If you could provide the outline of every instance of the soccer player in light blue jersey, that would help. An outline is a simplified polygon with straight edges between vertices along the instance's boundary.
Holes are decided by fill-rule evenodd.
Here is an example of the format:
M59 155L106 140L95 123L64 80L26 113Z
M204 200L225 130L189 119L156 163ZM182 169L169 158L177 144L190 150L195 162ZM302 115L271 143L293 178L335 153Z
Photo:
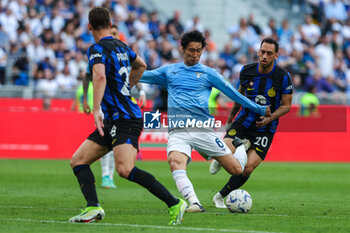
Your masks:
M260 115L270 116L270 110L268 106L261 106L248 99L242 95L227 81L215 70L199 63L199 59L206 44L205 39L201 32L194 30L184 34L181 40L181 44L184 55L184 62L173 64L156 69L152 71L145 71L140 82L162 85L168 90L168 121L169 133L167 151L170 168L172 172L173 178L179 191L182 195L190 204L186 212L203 212L205 211L196 195L192 184L187 176L186 171L187 164L191 161L191 152L193 148L202 155L207 160L214 158L232 175L241 175L247 162L247 155L244 148L238 151L233 155L225 143L217 136L212 127L204 127L213 125L214 118L209 114L208 101L212 88L215 87L234 101L250 109Z

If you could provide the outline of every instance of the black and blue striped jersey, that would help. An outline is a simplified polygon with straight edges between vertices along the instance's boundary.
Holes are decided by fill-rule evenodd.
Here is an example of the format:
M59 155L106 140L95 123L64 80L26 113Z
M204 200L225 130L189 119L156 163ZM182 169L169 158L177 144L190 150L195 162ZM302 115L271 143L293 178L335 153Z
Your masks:
M273 70L267 74L263 74L259 73L258 69L259 63L253 63L243 67L240 73L240 80L239 80L241 87L244 92L245 96L251 100L261 105L266 105L270 107L272 113L281 106L282 95L287 94L292 94L293 92L292 81L289 73L283 69L279 67L274 64ZM279 119L274 120L264 127L258 128L256 126L256 121L259 121L259 115L245 107L243 107L235 120L236 121L241 124L248 128L252 128L257 131L264 132L269 131L275 134Z
M100 63L105 64L106 76L106 87L101 104L101 108L104 114L104 118L109 120L124 119L133 119L142 118L142 114L140 109L136 102L130 96L129 73L131 68L130 63L136 59L137 55L126 45L119 40L115 39L111 36L102 38L98 43L91 45L87 53L89 62L90 72L92 74L93 65Z

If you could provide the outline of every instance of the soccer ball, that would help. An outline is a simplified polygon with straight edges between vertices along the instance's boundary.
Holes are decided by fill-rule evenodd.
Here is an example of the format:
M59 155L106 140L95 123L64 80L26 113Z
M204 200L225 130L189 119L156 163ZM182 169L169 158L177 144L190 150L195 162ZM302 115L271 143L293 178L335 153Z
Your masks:
M226 199L226 205L229 211L233 213L245 213L249 211L252 205L252 199L250 195L247 191L240 189L236 189L238 190L235 190L230 193L229 194Z

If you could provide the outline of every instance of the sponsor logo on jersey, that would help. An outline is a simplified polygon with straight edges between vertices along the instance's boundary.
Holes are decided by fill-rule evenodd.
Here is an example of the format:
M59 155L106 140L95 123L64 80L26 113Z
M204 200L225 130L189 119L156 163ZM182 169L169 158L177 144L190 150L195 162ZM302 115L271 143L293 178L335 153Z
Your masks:
M255 98L255 102L261 105L265 105L267 102L266 98L262 95L257 95Z
M91 60L97 57L102 57L102 54L95 53L97 54L91 54L89 58L89 60Z
M255 147L256 151L263 152L263 150L262 150L257 147L256 148Z
M254 90L255 88L248 87L247 90L250 91Z
M292 90L293 88L293 86L291 85L287 87L286 90Z
M276 94L276 92L273 87L272 88L268 90L268 96L270 97L274 97Z

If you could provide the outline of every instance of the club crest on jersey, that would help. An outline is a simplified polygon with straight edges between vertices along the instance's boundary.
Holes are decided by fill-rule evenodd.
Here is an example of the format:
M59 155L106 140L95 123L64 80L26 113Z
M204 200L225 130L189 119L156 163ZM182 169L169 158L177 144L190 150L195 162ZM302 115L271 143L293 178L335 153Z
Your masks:
M235 129L231 129L228 133L228 135L233 136L237 134L235 133L237 133Z
M251 82L250 80L249 85L251 88L254 84L254 82L252 81Z
M197 78L200 78L201 75L205 73L194 72L197 74Z
M274 97L276 94L276 92L273 87L272 88L268 90L268 96L270 97Z

